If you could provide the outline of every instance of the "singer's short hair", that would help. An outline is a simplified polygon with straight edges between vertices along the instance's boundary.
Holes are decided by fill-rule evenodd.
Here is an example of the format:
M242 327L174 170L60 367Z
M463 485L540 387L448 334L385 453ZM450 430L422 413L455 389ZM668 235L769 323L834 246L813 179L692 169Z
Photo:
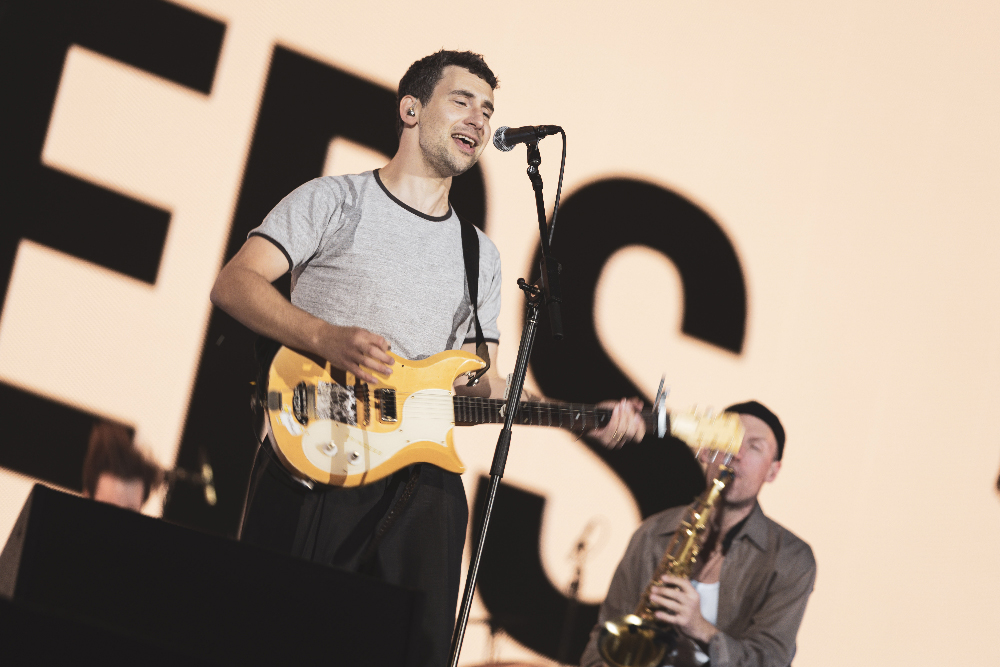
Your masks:
M141 480L143 485L143 503L147 500L153 487L158 485L162 478L162 470L136 447L133 440L133 430L122 424L105 420L99 420L94 425L91 432L83 468L83 491L88 497L94 498L100 476L106 473L124 480Z
M435 87L442 77L444 68L452 65L464 68L483 80L495 90L499 85L499 81L487 64L482 55L468 51L450 51L442 49L413 63L399 82L396 107L397 136L401 136L404 126L398 112L399 104L403 97L410 95L418 99L424 105L430 101Z

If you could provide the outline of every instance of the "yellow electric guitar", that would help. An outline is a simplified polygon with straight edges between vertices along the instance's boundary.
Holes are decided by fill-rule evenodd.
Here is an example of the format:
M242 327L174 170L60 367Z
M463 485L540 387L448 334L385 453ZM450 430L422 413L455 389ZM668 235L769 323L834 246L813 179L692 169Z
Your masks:
M307 480L335 486L359 486L381 479L412 463L427 462L459 474L465 469L453 446L452 432L455 424L503 423L506 401L455 395L453 381L460 375L482 368L485 364L478 356L459 350L446 351L416 362L391 354L395 361L391 376L380 376L378 385L360 381L352 374L330 368L330 364L282 346L270 365L266 406L278 456L294 475ZM668 432L695 448L736 454L742 441L743 429L737 416L728 414L708 418L691 413L667 413L662 405L643 411L649 429L662 436ZM581 404L520 402L515 420L517 424L555 426L581 433L607 423L612 410Z

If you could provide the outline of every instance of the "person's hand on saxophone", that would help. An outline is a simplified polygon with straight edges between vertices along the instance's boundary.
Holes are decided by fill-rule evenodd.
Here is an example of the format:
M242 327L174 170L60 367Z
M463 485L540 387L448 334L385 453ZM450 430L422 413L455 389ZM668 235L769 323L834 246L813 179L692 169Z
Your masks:
M701 613L699 594L687 578L666 574L661 577L662 586L652 586L650 593L650 601L657 609L654 614L657 620L674 626L686 635L706 646L719 630L705 619Z

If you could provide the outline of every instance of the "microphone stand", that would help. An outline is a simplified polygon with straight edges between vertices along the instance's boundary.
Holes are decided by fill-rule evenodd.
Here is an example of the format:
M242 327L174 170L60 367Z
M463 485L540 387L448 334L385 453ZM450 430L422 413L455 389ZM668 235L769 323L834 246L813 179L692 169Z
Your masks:
M490 482L484 504L482 525L474 545L458 620L454 631L451 650L450 667L457 667L471 608L482 555L497 490L504 472L512 434L512 426L518 411L529 359L537 328L540 307L547 303L554 338L559 339L563 336L559 306L562 300L558 297L557 263L550 257L542 189L542 180L538 170L541 160L536 141L528 144L528 167L527 172L535 193L542 250L540 287L528 284L523 278L518 278L518 285L525 294L527 303L525 324L522 331L515 368L510 380L504 412L504 424L499 436L490 472Z
M557 653L557 661L567 665L572 637L579 604L579 593L587 548L586 539L591 523L586 529L574 549L573 555L575 562L574 576L568 588L567 606Z
M527 157L528 163L527 174L531 182L535 195L537 213L541 244L540 279L544 295L544 300L548 307L551 332L555 340L561 340L563 336L561 316L561 299L558 280L559 265L550 254L548 231L546 221L542 179L538 167L541 162L541 156L537 142L527 144Z

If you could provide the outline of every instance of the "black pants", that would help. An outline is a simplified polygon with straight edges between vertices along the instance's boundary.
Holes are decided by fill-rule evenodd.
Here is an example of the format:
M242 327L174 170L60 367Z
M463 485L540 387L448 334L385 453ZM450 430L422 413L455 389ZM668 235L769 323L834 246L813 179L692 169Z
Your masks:
M429 464L412 465L384 479L362 487L348 488L318 486L311 491L292 479L280 464L261 448L254 465L240 540L305 559L377 577L384 581L422 591L426 599L421 617L422 635L418 665L437 667L447 665L460 581L460 569L468 518L468 506L461 477Z

